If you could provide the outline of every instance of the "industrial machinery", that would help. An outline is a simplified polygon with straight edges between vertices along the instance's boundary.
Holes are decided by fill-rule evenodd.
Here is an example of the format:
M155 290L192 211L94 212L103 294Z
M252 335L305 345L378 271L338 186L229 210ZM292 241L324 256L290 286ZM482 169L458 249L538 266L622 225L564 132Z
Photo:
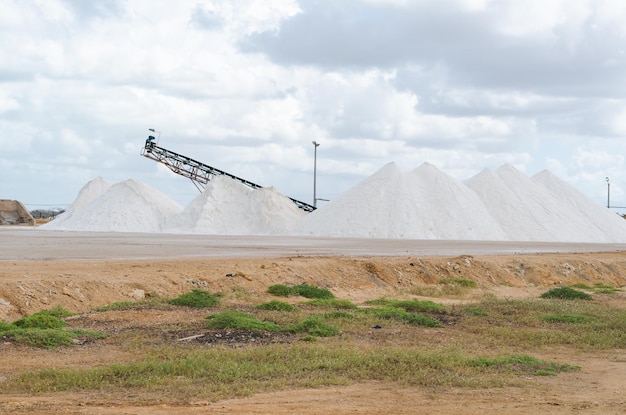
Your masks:
M245 185L254 189L262 188L262 186L231 174L188 157L159 146L155 142L155 136L149 136L144 145L141 151L141 155L150 159L154 160L163 164L175 173L188 178L192 181L198 190L202 192L213 176L221 175L226 176ZM313 206L292 198L289 198L297 207L305 211L310 212L317 209Z

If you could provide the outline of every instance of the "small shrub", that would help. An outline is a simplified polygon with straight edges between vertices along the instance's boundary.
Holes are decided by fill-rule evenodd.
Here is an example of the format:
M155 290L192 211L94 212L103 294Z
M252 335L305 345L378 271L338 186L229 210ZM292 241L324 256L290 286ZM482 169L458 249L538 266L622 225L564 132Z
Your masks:
M205 325L206 328L213 329L241 329L259 331L280 331L281 329L278 325L272 322L265 321L261 321L251 314L235 310L226 310L209 316L208 316Z
M336 311L334 311L328 312L323 315L325 319L353 319L355 315L351 313L346 311L340 310Z
M219 301L217 297L213 294L205 290L197 289L193 289L192 291L181 295L180 296L169 301L169 303L175 305L179 306L200 307L211 307L217 305Z
M277 296L284 297L288 297L293 294L293 289L283 284L276 284L271 286L270 286L267 291L270 294Z
M281 301L274 300L261 304L255 308L265 310L284 311L293 311L298 308L293 305Z
M305 332L312 336L323 337L331 337L339 334L340 330L334 327L327 324L320 318L316 316L310 316L301 322L295 325L289 327L285 329L285 331L294 332Z
M75 337L71 332L63 330L53 329L25 328L27 329L16 330L10 333L16 342L23 343L40 348L53 349L62 346L68 346L72 344Z
M34 314L30 316L25 317L14 322L13 325L20 328L26 329L30 328L41 329L59 329L65 326L67 324L59 318L49 314L40 312Z
M446 285L456 285L467 288L476 288L478 287L476 282L472 280L465 278L449 277L451 278L442 278L439 282L439 284Z
M540 298L548 299L549 298L571 300L575 299L590 300L591 296L581 291L576 290L569 287L559 287L550 290L540 295Z
M293 291L297 294L303 297L313 299L333 299L334 296L328 289L312 286L305 283L297 286L293 287Z

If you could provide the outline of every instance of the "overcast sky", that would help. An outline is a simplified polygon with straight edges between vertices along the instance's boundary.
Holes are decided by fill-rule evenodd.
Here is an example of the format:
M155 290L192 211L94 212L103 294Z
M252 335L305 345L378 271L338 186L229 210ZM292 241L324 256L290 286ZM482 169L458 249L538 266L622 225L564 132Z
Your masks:
M622 0L147 0L0 0L0 198L20 200L30 208L61 207L73 202L82 186L97 175L114 182L132 178L152 185L184 206L199 193L190 181L139 155L151 127L161 132L159 145L312 204L314 152L312 141L317 141L317 197L334 199L391 161L409 171L428 161L456 179L465 180L485 169L509 163L530 176L546 168L604 206L607 200L606 176L610 178L611 206L626 206L626 3Z

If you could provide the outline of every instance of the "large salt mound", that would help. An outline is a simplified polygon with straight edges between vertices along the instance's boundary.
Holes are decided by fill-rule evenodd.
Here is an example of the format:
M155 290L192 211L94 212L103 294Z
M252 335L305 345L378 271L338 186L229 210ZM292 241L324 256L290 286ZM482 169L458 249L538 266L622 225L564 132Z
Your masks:
M106 191L87 204L76 210L62 222L56 225L54 229L81 231L149 232L157 232L161 230L163 224L181 211L182 207L157 190L143 183L131 179L111 185Z
M532 179L549 189L558 199L561 204L569 207L569 209L579 213L581 221L577 226L582 229L596 233L600 233L605 236L603 242L626 242L626 221L617 214L584 195L575 188L557 177L547 170L543 171L533 176Z
M225 234L232 235L265 234L283 234L288 232L298 220L307 215L285 196L279 193L272 187L257 189L252 189L224 176L214 176L203 193L198 196L179 214L170 220L165 227L165 231L175 233Z
M111 183L101 177L96 177L84 185L79 192L77 197L73 203L60 215L55 218L55 220L41 226L39 228L48 229L62 229L64 223L75 214L74 213L79 211L103 194L111 187Z
M470 188L476 192L483 201L493 216L500 224L511 240L520 241L596 242L608 242L605 234L596 228L590 228L583 226L586 221L581 215L567 204L562 202L547 188L523 174L510 165L504 165L494 172L487 169L465 182Z
M404 172L394 163L389 163L377 172L341 196L301 220L293 232L300 234L327 236L421 239L496 240L506 239L506 235L493 219L477 196L462 183L443 173L433 166L427 163L408 173Z

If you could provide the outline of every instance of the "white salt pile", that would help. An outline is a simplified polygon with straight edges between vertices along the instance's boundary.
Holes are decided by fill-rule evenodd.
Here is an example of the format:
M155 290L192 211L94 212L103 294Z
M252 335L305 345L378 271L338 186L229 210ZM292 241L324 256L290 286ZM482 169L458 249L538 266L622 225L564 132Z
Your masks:
M306 214L285 196L280 194L272 187L257 189L253 189L225 176L214 176L203 193L198 196L179 214L168 222L164 228L167 232L178 233L224 234L233 235L268 234L285 234Z
M508 164L494 171L485 170L463 183L458 182L426 163L410 173L403 173L392 162L352 189L306 217L295 226L294 233L321 236L337 236L393 238L468 240L495 240L562 242L626 242L626 221L568 186L554 191L550 188L556 185L544 172L532 180Z
M486 169L464 182L453 179L427 162L410 172L403 171L394 163L390 163L353 188L314 212L307 214L273 188L251 189L238 182L223 176L214 177L205 190L184 209L155 189L131 179L112 185L100 178L92 180L81 190L77 199L64 214L41 228L52 229L99 231L156 232L245 235L268 234L299 234L320 236L419 239L617 243L626 243L626 220L585 196L546 170L530 178L507 164L494 171Z
M394 163L389 163L369 178L323 207L306 216L296 225L294 232L300 234L331 236L418 239L504 240L506 236L499 225L490 215L478 196L462 183L443 173L431 164L426 163L409 173L404 172Z
M606 236L607 241L621 242L625 240L626 230L626 221L617 216L614 212L598 204L580 192L575 188L557 177L547 170L544 170L532 177L535 181L543 185L555 194L561 204L569 206L570 210L578 213L581 218L581 222L575 225L582 230L586 230L590 233L596 229ZM588 236L585 241L589 240Z
M68 215L59 222L55 220L41 227L47 229L93 231L136 232L160 232L164 223L182 211L182 207L157 190L143 183L130 179L110 186L98 196L94 198L97 189L97 184L88 183L81 191L73 206L79 206L79 209L68 210ZM88 202L89 197L93 199Z
M55 220L47 224L41 226L40 228L47 229L64 229L63 224L76 213L92 202L104 193L111 185L111 183L101 177L96 177L83 186L79 192L75 201L60 215L55 218Z

